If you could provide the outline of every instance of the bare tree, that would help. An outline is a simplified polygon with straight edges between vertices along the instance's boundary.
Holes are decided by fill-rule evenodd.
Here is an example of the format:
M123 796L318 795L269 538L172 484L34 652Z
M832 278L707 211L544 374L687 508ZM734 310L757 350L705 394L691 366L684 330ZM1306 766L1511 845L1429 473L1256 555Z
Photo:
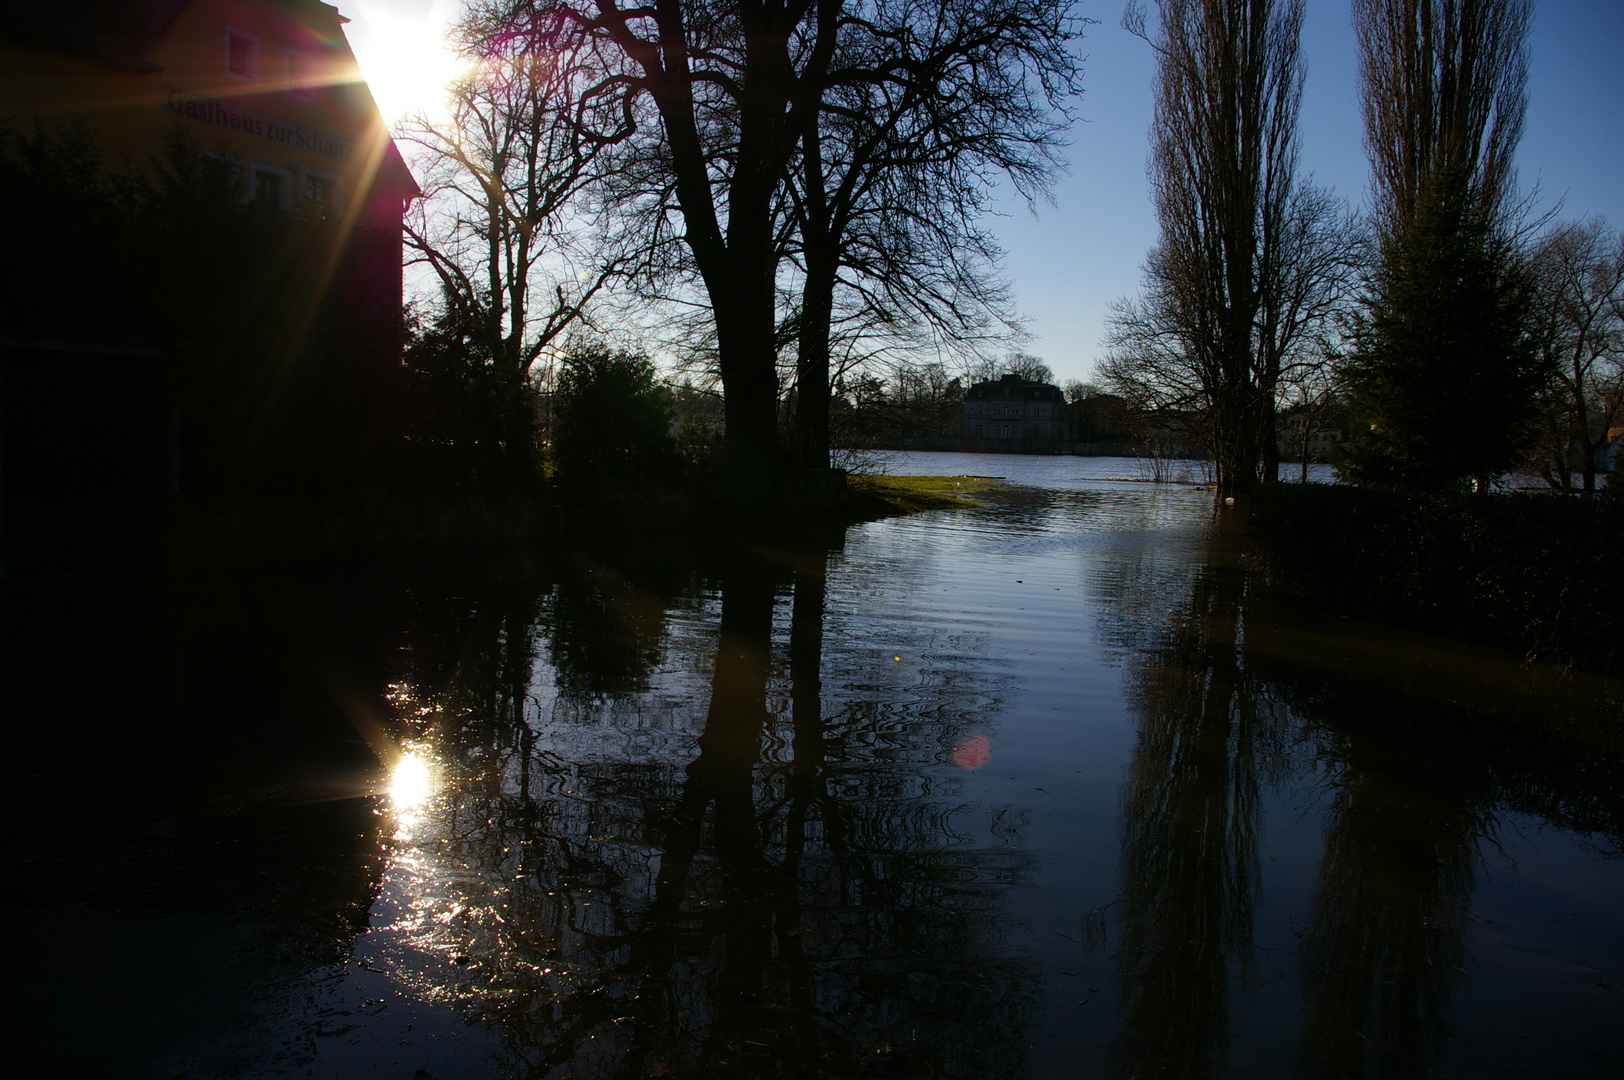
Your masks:
M1504 212L1513 184L1512 158L1522 133L1526 103L1527 65L1526 40L1532 12L1530 0L1353 0L1352 17L1358 34L1367 148L1372 163L1379 227L1385 235L1402 230L1417 216L1429 188L1443 182L1471 187L1480 213L1495 215Z
M905 0L850 0L838 7L838 49L823 85L802 83L800 154L788 177L795 231L793 256L801 272L796 349L796 430L803 464L820 468L828 458L828 411L832 340L858 335L900 337L921 331L939 345L985 346L1013 324L1009 291L994 269L1001 252L978 222L997 177L1004 177L1029 199L1044 193L1059 165L1057 153L1069 117L1065 100L1077 93L1080 63L1069 47L1083 27L1072 0L952 0L928 5Z
M594 55L599 79L584 91L579 117L593 139L629 151L619 156L623 180L680 239L708 299L726 411L726 458L736 494L747 499L771 490L777 467L777 403L778 270L784 244L780 232L783 180L805 127L802 117L807 85L821 86L835 52L840 0L657 0L491 0L478 13L486 49L513 47L537 53L579 45Z
M965 381L970 384L986 381L995 381L1007 374L1014 374L1028 381L1043 383L1053 383L1055 378L1053 371L1040 357L1016 351L997 358L985 357L971 361L966 367Z
M1540 240L1532 256L1537 287L1534 309L1534 334L1552 376L1547 393L1548 436L1541 448L1542 467L1552 485L1566 489L1573 487L1571 457L1578 456L1582 490L1595 491L1598 455L1624 411L1624 237L1600 220L1562 225Z
M1160 229L1160 240L1146 259L1142 297L1117 303L1110 318L1102 373L1118 392L1147 412L1175 416L1200 438L1215 462L1220 495L1278 478L1274 411L1281 378L1293 357L1335 309L1348 276L1345 216L1330 195L1299 182L1297 175L1297 120L1302 84L1299 48L1302 0L1160 0L1155 114L1149 170ZM1127 29L1150 41L1143 8L1131 4L1123 20Z
M523 454L531 412L528 391L537 366L572 326L584 319L588 305L615 273L622 261L586 239L590 232L582 196L603 148L584 139L570 120L571 103L579 97L583 71L578 53L559 51L543 54L508 52L492 55L451 88L451 115L443 124L416 118L405 123L401 136L418 146L426 195L407 224L406 239L416 261L427 265L439 280L447 321L463 328L492 369L496 384L509 401L511 455Z

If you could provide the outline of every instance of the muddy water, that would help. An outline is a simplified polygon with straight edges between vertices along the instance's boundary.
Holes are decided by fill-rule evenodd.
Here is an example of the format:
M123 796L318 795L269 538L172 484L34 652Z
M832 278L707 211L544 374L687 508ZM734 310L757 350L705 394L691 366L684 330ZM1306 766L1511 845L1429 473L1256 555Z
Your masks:
M1624 992L1624 689L1486 650L1260 604L1249 592L1244 537L1211 515L1205 489L1140 482L1130 461L921 456L891 462L893 471L980 472L1016 481L986 508L927 514L787 540L538 552L439 565L17 588L5 596L5 953L14 1059L44 1074L97 1076L764 1077L1380 1076L1613 1075Z

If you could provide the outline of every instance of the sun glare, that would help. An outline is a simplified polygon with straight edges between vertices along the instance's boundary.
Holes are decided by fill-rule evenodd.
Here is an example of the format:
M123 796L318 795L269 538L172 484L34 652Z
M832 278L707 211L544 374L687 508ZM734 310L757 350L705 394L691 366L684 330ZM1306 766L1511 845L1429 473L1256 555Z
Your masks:
M345 33L357 56L362 73L387 123L393 126L409 115L425 115L431 120L443 118L446 111L446 86L465 71L468 64L453 52L447 39L447 27L459 8L458 0L420 0L416 3L397 0L352 0L342 6L351 19Z
M428 799L432 791L432 778L428 759L417 751L407 751L395 765L390 775L389 796L394 810L403 811L418 807Z

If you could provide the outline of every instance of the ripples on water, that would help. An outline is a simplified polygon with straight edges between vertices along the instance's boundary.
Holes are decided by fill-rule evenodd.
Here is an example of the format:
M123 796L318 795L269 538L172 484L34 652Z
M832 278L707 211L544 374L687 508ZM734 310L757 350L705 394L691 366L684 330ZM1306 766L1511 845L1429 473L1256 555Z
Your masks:
M980 508L877 522L787 545L549 552L470 564L212 582L18 590L6 598L8 736L7 943L24 1064L63 1075L791 1076L1362 1076L1610 1073L1624 990L1624 756L1618 686L1443 641L1258 605L1248 597L1244 539L1210 516L1208 490L1137 482L1131 461L940 455L893 461L892 471L999 474L1020 482Z

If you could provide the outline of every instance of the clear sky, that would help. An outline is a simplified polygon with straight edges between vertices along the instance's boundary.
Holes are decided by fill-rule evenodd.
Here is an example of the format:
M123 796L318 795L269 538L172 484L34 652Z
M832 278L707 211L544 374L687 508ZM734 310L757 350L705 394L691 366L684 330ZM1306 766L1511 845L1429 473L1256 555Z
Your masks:
M1089 378L1110 301L1137 289L1140 261L1157 234L1144 173L1154 64L1150 48L1119 28L1123 0L1080 0L1083 13L1097 20L1079 49L1086 59L1085 93L1069 153L1070 172L1056 184L1053 206L1040 206L1035 217L1021 204L1011 203L994 226L1008 253L1006 265L1034 339L1025 350L1045 358L1061 380ZM1541 210L1562 199L1562 217L1604 216L1619 227L1624 221L1624 0L1536 0L1527 122L1517 161L1524 190L1539 184ZM1358 106L1357 63L1348 0L1308 0L1303 49L1307 72L1301 123L1303 169L1350 201L1363 202L1368 178ZM438 108L441 87L458 69L443 45L444 28L459 6L457 0L336 0L341 12L352 20L346 31L381 107L392 121L409 112Z

